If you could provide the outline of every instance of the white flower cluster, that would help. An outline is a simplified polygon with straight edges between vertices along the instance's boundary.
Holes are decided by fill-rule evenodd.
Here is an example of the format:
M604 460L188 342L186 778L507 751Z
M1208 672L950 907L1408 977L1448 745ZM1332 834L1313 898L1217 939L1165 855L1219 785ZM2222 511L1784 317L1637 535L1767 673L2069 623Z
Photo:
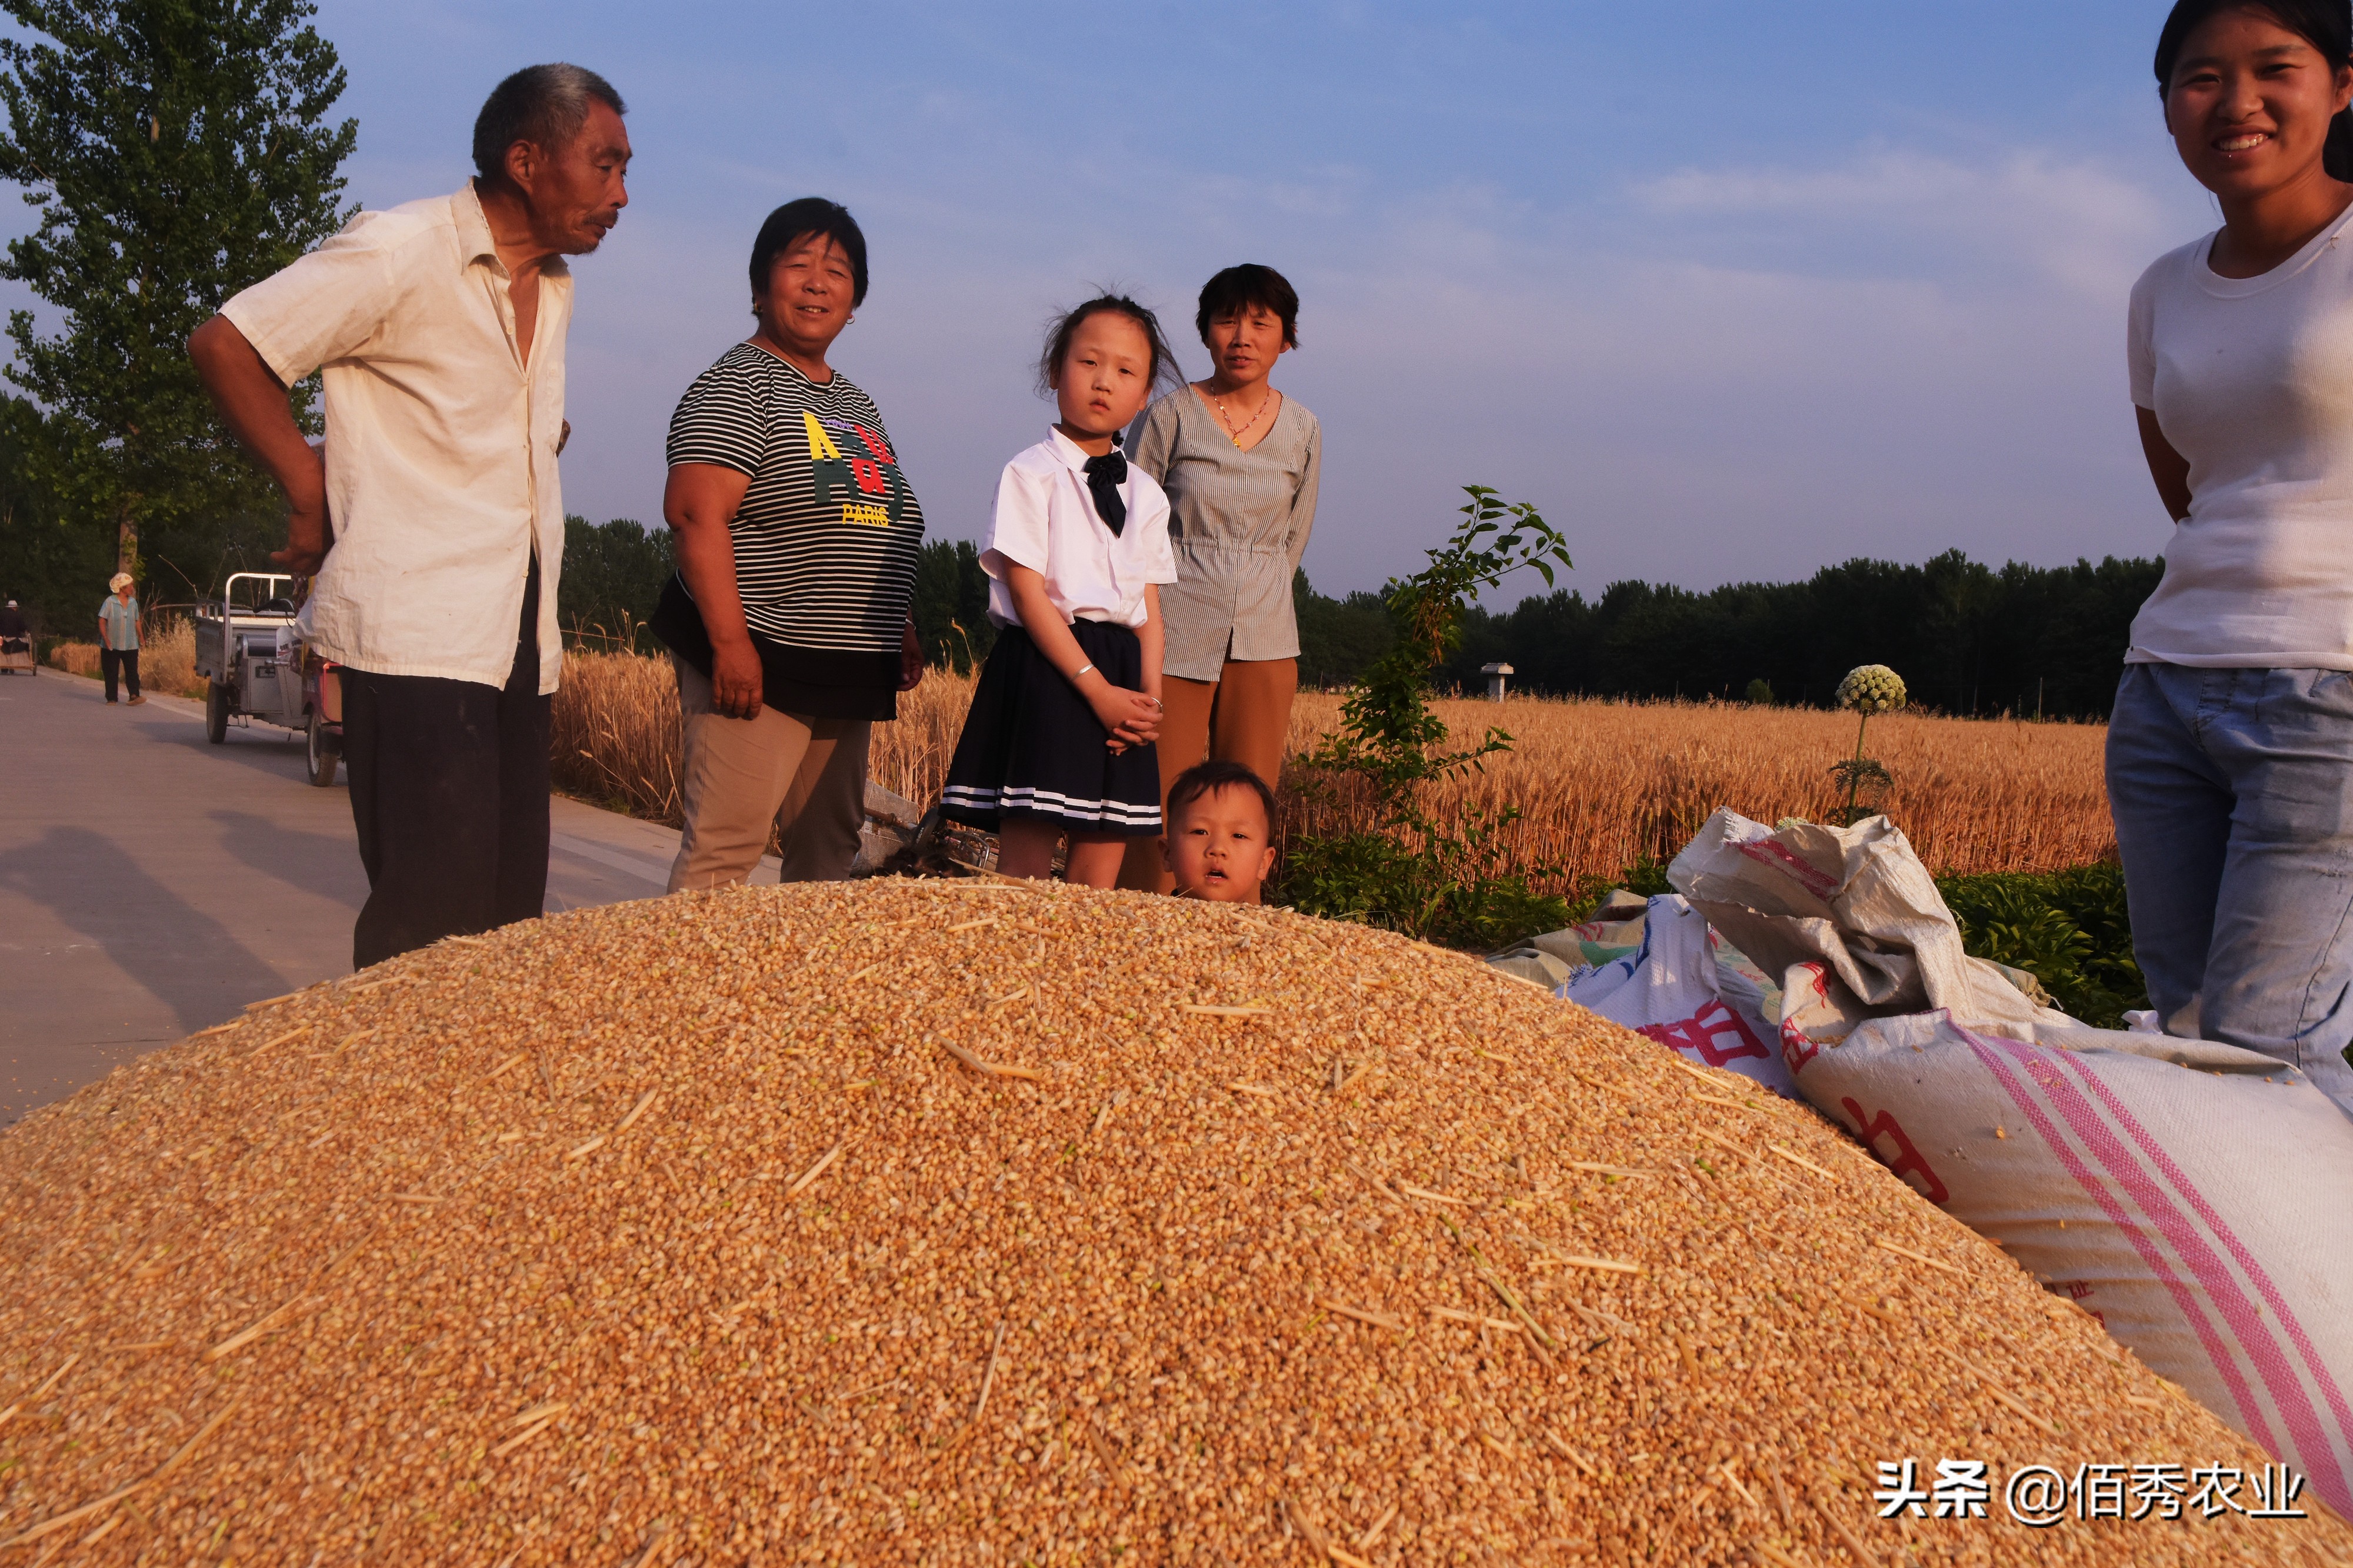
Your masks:
M1836 690L1839 706L1866 714L1887 712L1901 709L1905 704L1907 693L1903 679L1885 665L1872 664L1855 668L1847 674Z

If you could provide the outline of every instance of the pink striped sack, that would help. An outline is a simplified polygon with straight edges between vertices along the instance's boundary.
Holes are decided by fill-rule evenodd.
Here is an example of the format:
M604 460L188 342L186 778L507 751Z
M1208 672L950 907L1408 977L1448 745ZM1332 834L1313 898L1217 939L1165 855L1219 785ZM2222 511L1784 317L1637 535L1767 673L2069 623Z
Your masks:
M2112 1336L2246 1436L2302 1474L2332 1508L2353 1516L2353 1125L2331 1100L2274 1058L2218 1044L2084 1028L2039 1031L2037 1043L1970 1029L1939 1011L1862 1022L1839 1044L1789 1052L1803 1097L1846 1127L1898 1175L2104 1322ZM1787 977L1794 999L1804 977L1794 968Z

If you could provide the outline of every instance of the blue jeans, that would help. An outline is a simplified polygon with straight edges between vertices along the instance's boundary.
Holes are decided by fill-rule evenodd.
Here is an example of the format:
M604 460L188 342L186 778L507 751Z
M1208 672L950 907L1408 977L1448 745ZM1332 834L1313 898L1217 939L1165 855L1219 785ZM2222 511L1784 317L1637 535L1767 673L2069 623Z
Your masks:
M2353 1037L2353 673L2311 668L2211 668L2136 663L2126 668L2111 720L2105 754L2107 789L2126 878L2136 957L2168 1033L2252 1048L2294 1066L2353 1114L2353 1071L2342 1055Z

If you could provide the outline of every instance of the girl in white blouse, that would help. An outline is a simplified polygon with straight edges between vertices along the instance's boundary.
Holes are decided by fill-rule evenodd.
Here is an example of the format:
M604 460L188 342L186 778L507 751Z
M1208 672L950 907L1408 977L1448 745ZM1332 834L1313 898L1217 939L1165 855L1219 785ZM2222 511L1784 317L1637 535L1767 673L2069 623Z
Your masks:
M989 619L1001 629L982 674L942 793L944 816L998 834L998 870L1009 876L1050 878L1056 847L1067 837L1067 880L1106 889L1113 884L1129 841L1161 834L1161 784L1154 744L1160 724L1163 641L1157 588L1176 581L1166 494L1117 450L1124 431L1175 363L1153 313L1125 297L1103 296L1075 308L1056 322L1041 362L1041 377L1056 395L1060 417L1044 441L1017 456L1003 470L982 565L992 580Z
M2107 742L2108 788L2126 881L2136 955L2166 1032L2243 1046L2293 1065L2353 1110L2353 1074L2342 1055L2353 1036L2353 16L2344 0L2180 0L2161 33L2156 68L2168 125L2186 167L2218 199L2223 228L2156 261L2132 291L2129 350L2132 391L2150 472L2175 526L2162 582L2137 616Z

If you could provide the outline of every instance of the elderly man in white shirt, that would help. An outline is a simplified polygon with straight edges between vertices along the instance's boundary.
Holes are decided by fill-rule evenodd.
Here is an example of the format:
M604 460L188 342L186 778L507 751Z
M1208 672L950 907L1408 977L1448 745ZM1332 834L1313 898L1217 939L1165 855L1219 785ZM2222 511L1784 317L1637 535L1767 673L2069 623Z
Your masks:
M233 298L190 339L190 352L227 426L277 479L290 504L289 545L271 559L313 579L307 610L319 652L343 668L344 748L359 845L372 889L354 929L354 966L364 966L438 940L537 916L543 906L549 843L548 714L562 660L554 604L565 526L556 458L564 439L564 353L573 291L564 256L592 252L618 219L630 153L621 99L600 76L556 63L519 70L492 91L473 131L477 177L454 195L361 215L317 250ZM323 367L325 446L312 448L291 416L287 388Z

